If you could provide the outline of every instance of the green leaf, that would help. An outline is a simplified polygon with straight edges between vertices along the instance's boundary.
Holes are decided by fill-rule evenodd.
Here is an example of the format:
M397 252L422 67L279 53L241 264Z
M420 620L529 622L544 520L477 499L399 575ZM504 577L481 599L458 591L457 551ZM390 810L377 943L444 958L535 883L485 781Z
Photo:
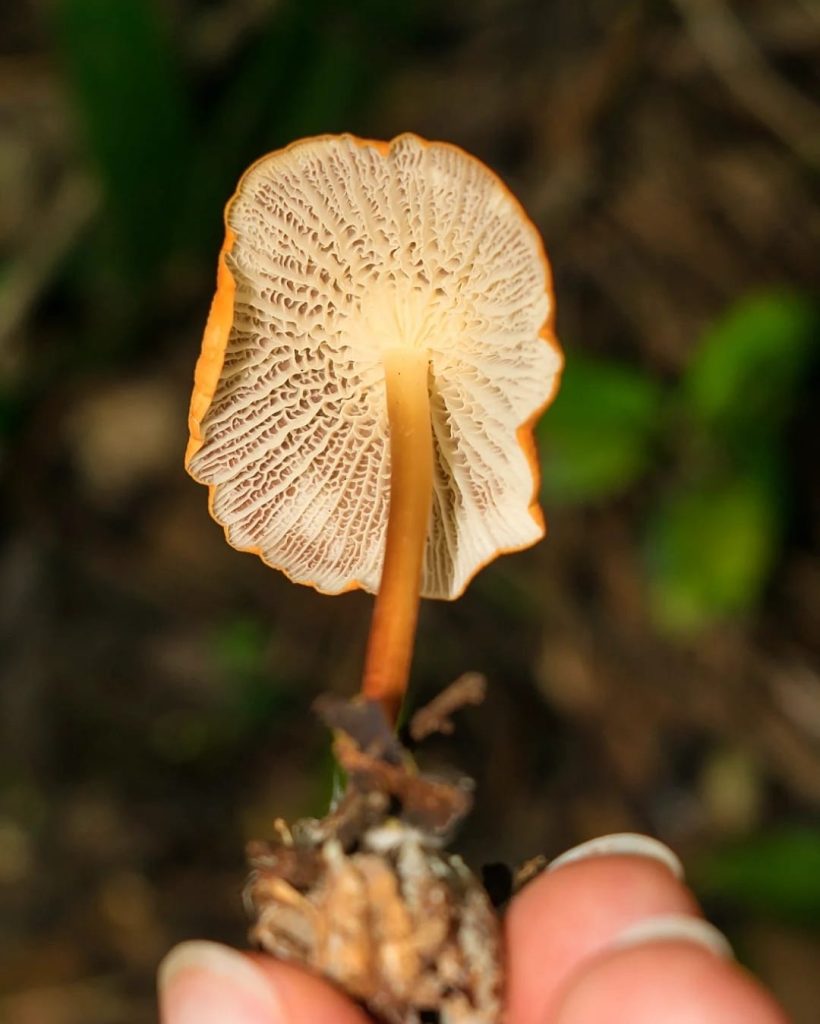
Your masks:
M779 430L794 402L796 391L805 377L809 362L817 353L820 336L820 319L817 307L804 295L783 290L764 293L744 298L730 309L704 336L683 380L683 397L695 418L711 430L717 429L725 439L742 448L753 437L770 436Z
M268 727L285 714L292 705L292 694L286 682L275 669L272 654L275 638L270 625L249 617L238 617L225 621L216 628L211 637L211 648L215 660L223 675L224 703L221 709L223 731L226 736L245 736Z
M258 674L264 662L266 651L270 642L270 630L264 627L261 622L250 618L236 618L223 623L215 632L212 639L213 650L217 660L225 673L232 677L246 677Z
M550 498L568 503L585 502L609 498L626 490L644 473L651 461L653 444L660 419L662 392L656 383L638 371L619 365L575 355L568 358L558 397L538 426L544 491Z
M151 277L168 251L190 167L191 124L185 96L175 65L173 51L156 2L146 0L56 0L53 22L55 44L84 130L90 154L100 176L106 199L106 228L110 235L109 244L119 268L134 280Z
M820 927L820 828L796 827L753 838L708 853L690 865L688 874L699 895L737 909Z
M716 620L748 611L757 601L771 569L779 540L781 511L778 496L764 473L757 476L732 476L722 479L702 481L688 488L681 487L664 502L649 524L648 549L651 600L653 616L660 627L671 633L693 633Z

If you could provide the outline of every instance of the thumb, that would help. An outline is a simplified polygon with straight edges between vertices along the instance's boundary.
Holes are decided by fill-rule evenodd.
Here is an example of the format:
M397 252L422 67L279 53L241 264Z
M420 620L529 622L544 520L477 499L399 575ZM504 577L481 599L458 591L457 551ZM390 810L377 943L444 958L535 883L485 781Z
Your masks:
M267 957L246 955L220 944L203 941L189 941L178 946L169 953L159 967L158 980L161 1024L269 1024L315 1024L320 1021L330 1024L366 1024L367 1019L361 1011L328 984L294 967Z

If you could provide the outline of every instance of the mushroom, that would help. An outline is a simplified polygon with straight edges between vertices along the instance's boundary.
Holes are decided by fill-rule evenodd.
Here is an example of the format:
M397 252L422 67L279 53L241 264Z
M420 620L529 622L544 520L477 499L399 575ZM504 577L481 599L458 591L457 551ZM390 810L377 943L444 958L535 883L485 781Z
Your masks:
M254 552L292 579L332 595L358 587L377 594L362 686L363 696L381 701L394 719L407 683L420 596L450 600L460 595L476 572L499 554L528 547L544 535L544 523L537 501L538 471L531 427L557 389L562 360L553 332L550 272L538 232L503 183L482 163L455 146L404 134L387 143L345 135L308 138L262 158L245 173L225 211L226 239L219 258L217 287L195 375L186 463L191 476L210 487L209 507L233 547Z

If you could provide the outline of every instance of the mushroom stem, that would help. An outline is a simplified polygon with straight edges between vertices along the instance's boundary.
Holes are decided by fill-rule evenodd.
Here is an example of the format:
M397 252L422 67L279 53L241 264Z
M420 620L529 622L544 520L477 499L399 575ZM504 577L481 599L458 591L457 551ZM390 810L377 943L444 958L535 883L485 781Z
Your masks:
M428 380L429 356L425 350L407 347L386 349L384 364L390 435L391 466L389 514L382 577L375 602L362 683L362 696L382 703L392 723L396 721L407 686L418 614L422 565L430 518L433 478L433 455Z

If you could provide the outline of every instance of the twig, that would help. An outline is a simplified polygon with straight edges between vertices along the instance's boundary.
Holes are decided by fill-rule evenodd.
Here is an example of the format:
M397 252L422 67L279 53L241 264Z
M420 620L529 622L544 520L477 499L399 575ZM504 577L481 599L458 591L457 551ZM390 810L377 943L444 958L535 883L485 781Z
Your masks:
M417 742L436 732L450 735L453 731L453 724L449 717L456 711L467 705L478 705L483 701L486 693L486 678L478 673L470 672L461 676L437 696L426 706L418 711L411 720L409 730L411 738Z
M694 44L739 102L805 162L815 167L820 166L820 108L773 70L740 21L724 0L674 0L686 22Z

